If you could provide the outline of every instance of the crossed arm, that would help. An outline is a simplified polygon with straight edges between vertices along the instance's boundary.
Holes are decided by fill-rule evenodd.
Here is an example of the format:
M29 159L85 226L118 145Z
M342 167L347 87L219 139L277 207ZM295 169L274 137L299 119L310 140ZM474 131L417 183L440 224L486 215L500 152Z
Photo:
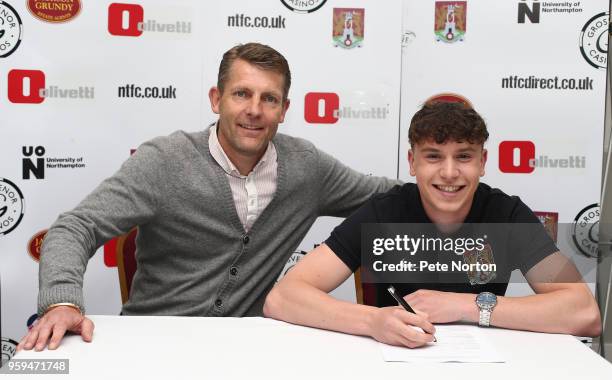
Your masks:
M478 322L479 313L475 301L476 295L425 290L420 290L404 297L418 312L418 316L411 314L398 307L378 308L337 300L327 294L350 276L351 271L326 244L322 244L306 256L269 293L264 306L264 312L266 316L308 326L367 336L388 344L417 347L432 341L435 329L431 323L445 323L459 321ZM526 275L528 281L537 294L523 297L498 297L498 303L492 314L491 325L505 328L589 336L600 335L601 325L598 307L587 286L582 282L576 268L558 252L549 256L533 267ZM574 281L561 283L554 280L560 278ZM422 332L413 327L422 328Z

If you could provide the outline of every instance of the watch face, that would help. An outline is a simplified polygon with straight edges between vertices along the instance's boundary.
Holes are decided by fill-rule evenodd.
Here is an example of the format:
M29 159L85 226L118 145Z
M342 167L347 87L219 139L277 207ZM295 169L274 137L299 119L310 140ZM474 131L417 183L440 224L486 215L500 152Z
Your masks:
M496 305L497 299L496 295L492 293L488 292L483 292L478 295L476 299L476 303L481 307L492 307Z

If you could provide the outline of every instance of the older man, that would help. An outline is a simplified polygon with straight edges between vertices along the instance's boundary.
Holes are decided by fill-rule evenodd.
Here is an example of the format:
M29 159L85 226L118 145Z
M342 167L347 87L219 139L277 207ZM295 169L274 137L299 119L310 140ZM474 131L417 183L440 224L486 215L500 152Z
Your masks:
M57 347L66 331L79 332L87 342L92 339L93 323L85 317L82 293L83 274L88 260L104 242L137 226L137 267L129 300L123 307L123 315L245 316L261 314L264 299L287 260L317 218L324 215L346 216L367 200L373 193L389 190L396 182L360 174L348 168L307 141L277 133L278 124L283 122L289 103L288 95L291 79L288 63L280 53L265 45L250 43L232 48L224 54L219 70L217 86L209 90L211 109L220 116L215 124L203 131L189 133L182 131L144 143L116 174L104 181L72 211L62 214L49 230L42 248L40 270L39 314L42 318L21 342L19 348L42 350L48 342L50 350Z

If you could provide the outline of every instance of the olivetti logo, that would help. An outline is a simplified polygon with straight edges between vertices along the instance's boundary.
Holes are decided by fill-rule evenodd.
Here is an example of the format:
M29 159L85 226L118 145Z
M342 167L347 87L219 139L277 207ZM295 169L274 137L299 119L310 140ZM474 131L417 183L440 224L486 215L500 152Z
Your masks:
M108 12L108 30L111 35L122 36L130 36L134 37L139 36L143 33L142 28L138 27L144 20L144 10L142 6L134 4L113 3L109 5Z
M169 33L177 35L191 33L191 21L187 20L174 20L169 23L161 20L151 19L144 20L144 8L139 4L111 3L108 9L108 30L111 35L134 37L140 37L144 32L163 33Z
M505 173L517 173L528 174L534 172L535 168L547 170L551 169L568 170L578 170L586 168L586 156L580 155L574 155L559 157L552 157L540 154L536 158L536 145L531 141L503 141L499 146L499 170Z
M341 119L355 119L353 120L365 119L369 120L376 119L386 119L389 114L389 104L381 106L372 105L355 107L351 105L341 105L340 98L338 94L331 92L310 92L305 95L304 106L304 117L306 122L314 124L333 124L337 122ZM359 104L353 98L352 104ZM372 104L369 100L366 104ZM375 101L380 102L380 100Z

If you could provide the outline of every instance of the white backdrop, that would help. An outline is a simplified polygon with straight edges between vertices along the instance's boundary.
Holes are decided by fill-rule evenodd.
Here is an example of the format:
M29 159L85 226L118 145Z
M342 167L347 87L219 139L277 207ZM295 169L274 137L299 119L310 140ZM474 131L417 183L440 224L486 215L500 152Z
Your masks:
M0 108L2 112L0 176L20 187L25 199L25 214L19 226L0 237L0 273L2 277L2 336L17 341L26 331L28 318L36 312L38 262L28 254L27 243L38 232L47 228L61 212L72 208L103 179L112 174L142 141L180 129L197 131L216 119L208 104L207 90L214 85L221 54L238 42L259 41L275 47L287 57L292 69L291 107L279 132L304 137L361 172L410 180L406 170L407 129L410 118L425 100L440 93L455 93L466 97L487 120L491 134L486 182L520 197L535 210L558 214L558 222L571 222L584 207L599 201L605 89L605 71L592 66L580 55L580 31L591 17L606 10L607 0L580 1L573 13L541 12L539 23L517 23L518 0L489 1L468 0L465 24L457 20L462 41L437 41L434 29L436 9L445 13L449 2L407 0L401 1L329 0L313 13L292 12L278 0L214 2L146 0L108 10L113 1L81 1L81 13L64 23L47 23L31 15L25 1L8 0L22 20L22 42L12 54L0 59ZM118 278L111 256L99 250L89 264L84 283L87 312L94 314L117 314L121 308ZM554 159L578 156L585 158L585 168L536 168L529 174L501 173L498 163L498 145L504 141L533 141L537 154ZM44 72L45 88L70 89L88 88L93 97L73 98L46 97L41 103L16 103L9 100L8 75L13 69L26 70L24 87L37 91L38 70ZM593 90L502 89L502 78L532 76L544 78L591 78ZM38 159L24 156L21 148L43 146L45 164L59 158L72 159L85 167L45 169L44 178L24 178L22 159ZM334 14L342 20L347 8L354 9L355 48L336 46L333 38ZM326 238L339 219L321 217L298 248L306 251ZM314 100L339 101L340 118L323 111L325 101L319 102L317 118L336 122L309 122L305 116L305 100L308 93ZM129 92L131 87L174 88L175 99L119 97ZM124 34L139 34L132 23L141 19L147 25L163 25L163 31L145 31L136 36L116 35L118 21ZM340 298L354 300L353 278L333 293ZM265 28L246 27L246 18L275 27ZM571 237L565 235L558 243L572 250ZM467 25L462 36L461 24Z

